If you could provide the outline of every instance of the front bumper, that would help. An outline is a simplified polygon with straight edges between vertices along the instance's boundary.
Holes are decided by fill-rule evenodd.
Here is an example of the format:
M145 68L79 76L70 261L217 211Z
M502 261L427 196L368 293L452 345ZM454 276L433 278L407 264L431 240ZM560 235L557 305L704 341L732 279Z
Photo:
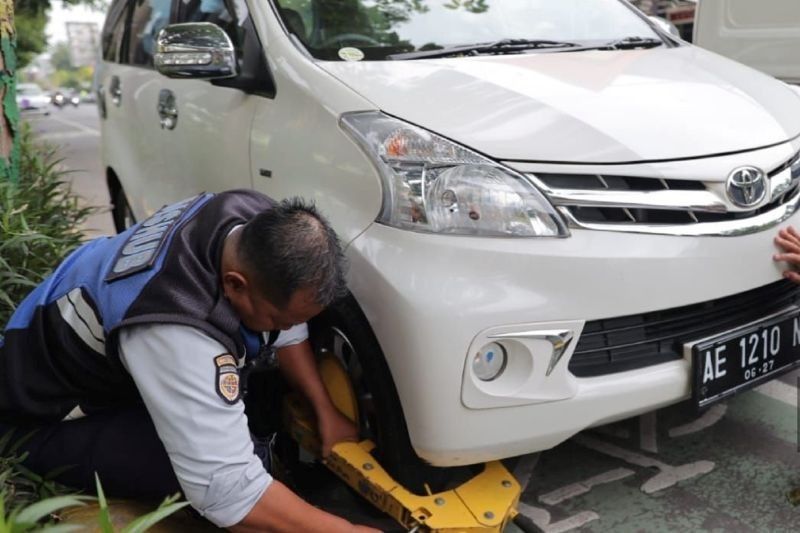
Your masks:
M587 321L638 314L713 300L766 285L781 279L780 266L772 262L774 230L734 237L684 237L575 230L568 239L494 239L418 234L374 224L347 249L351 262L351 289L364 310L384 352L400 396L412 443L421 458L441 466L469 464L550 448L585 428L635 415L690 397L690 361L682 360L597 377L577 378L567 370L575 343L570 346L550 375L545 375L553 354L546 342L530 339L531 368L518 367L531 374L498 386L477 386L467 363L474 348L496 333L561 329L572 329L578 336ZM796 214L786 224L799 219Z

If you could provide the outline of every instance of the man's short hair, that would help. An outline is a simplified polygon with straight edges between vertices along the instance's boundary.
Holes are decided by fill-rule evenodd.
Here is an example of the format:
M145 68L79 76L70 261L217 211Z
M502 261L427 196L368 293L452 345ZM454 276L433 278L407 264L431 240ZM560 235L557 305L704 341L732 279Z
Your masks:
M292 295L299 289L311 289L314 293L316 303L324 307L347 293L345 277L346 263L338 237L326 219L319 213L314 205L299 198L293 198L282 201L272 208L262 212L252 219L243 227L238 249L239 256L264 297L281 309L287 305Z

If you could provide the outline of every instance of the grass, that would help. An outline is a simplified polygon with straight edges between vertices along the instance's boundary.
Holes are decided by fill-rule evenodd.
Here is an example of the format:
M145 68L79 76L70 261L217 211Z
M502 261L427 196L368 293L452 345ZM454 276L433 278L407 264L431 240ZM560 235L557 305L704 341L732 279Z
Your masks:
M17 453L27 437L20 438L11 445L12 432L8 432L0 438L0 533L12 533L39 532L58 533L82 530L86 526L60 522L60 512L96 500L93 497L69 493L67 488L51 480L58 472L53 472L46 476L40 476L30 471L22 465L26 455ZM99 478L95 476L96 481L97 501L99 505L96 518L98 529L101 533L142 533L158 522L186 506L189 502L177 502L179 494L165 499L158 508L151 512L138 517L119 530L113 526L110 509Z
M21 160L20 179L18 184L0 180L0 324L6 324L16 306L64 257L85 239L79 227L95 209L82 206L79 197L73 194L65 178L67 172L59 168L60 159L55 148L35 143L29 128L23 128L21 135Z
M125 526L119 533L142 533L160 521L189 504L186 502L182 502L176 503L179 497L179 493L173 496L166 498L157 509L149 513L139 517ZM98 521L102 533L116 533L111 521L110 512L99 479L96 475L96 482L98 498L100 509L98 516Z

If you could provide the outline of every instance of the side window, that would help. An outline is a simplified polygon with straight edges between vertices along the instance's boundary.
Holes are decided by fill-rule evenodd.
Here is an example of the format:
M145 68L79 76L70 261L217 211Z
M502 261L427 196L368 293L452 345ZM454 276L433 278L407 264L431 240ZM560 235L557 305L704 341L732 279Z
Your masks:
M213 80L212 84L223 87L231 87L273 98L275 90L269 72L260 39L255 28L245 0L177 0L177 23L207 22L215 24L225 31L233 44L238 63L239 73L237 77L224 80Z
M308 43L314 26L314 19L313 6L311 0L280 0L279 5L280 12L288 30L298 36L303 43Z
M236 17L223 0L181 0L178 16L178 22L184 23L193 22L208 22L216 24L224 30L230 38L236 50L238 56L241 54L244 37L244 30L240 24L239 17ZM247 12L243 14L242 20L248 16Z
M126 0L117 0L111 7L103 28L102 41L102 55L104 60L110 62L120 62L121 49L126 25L128 9L128 4Z
M155 50L155 40L159 31L169 23L171 0L134 0L133 12L131 17L130 34L130 42L127 52L127 63L152 68L153 64L152 57Z

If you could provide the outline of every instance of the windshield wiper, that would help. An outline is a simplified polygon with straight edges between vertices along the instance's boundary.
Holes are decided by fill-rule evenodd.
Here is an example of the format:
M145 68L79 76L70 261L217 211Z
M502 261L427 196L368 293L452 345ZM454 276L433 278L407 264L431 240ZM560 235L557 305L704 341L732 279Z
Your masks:
M596 48L602 50L627 50L639 48L652 48L664 45L664 41L660 39L648 37L631 36L609 42L599 46Z
M437 49L387 55L386 59L395 60L433 58L465 55L496 54L514 53L534 49L567 48L576 47L580 45L569 42L548 40L508 39L503 39L493 42L454 46Z

